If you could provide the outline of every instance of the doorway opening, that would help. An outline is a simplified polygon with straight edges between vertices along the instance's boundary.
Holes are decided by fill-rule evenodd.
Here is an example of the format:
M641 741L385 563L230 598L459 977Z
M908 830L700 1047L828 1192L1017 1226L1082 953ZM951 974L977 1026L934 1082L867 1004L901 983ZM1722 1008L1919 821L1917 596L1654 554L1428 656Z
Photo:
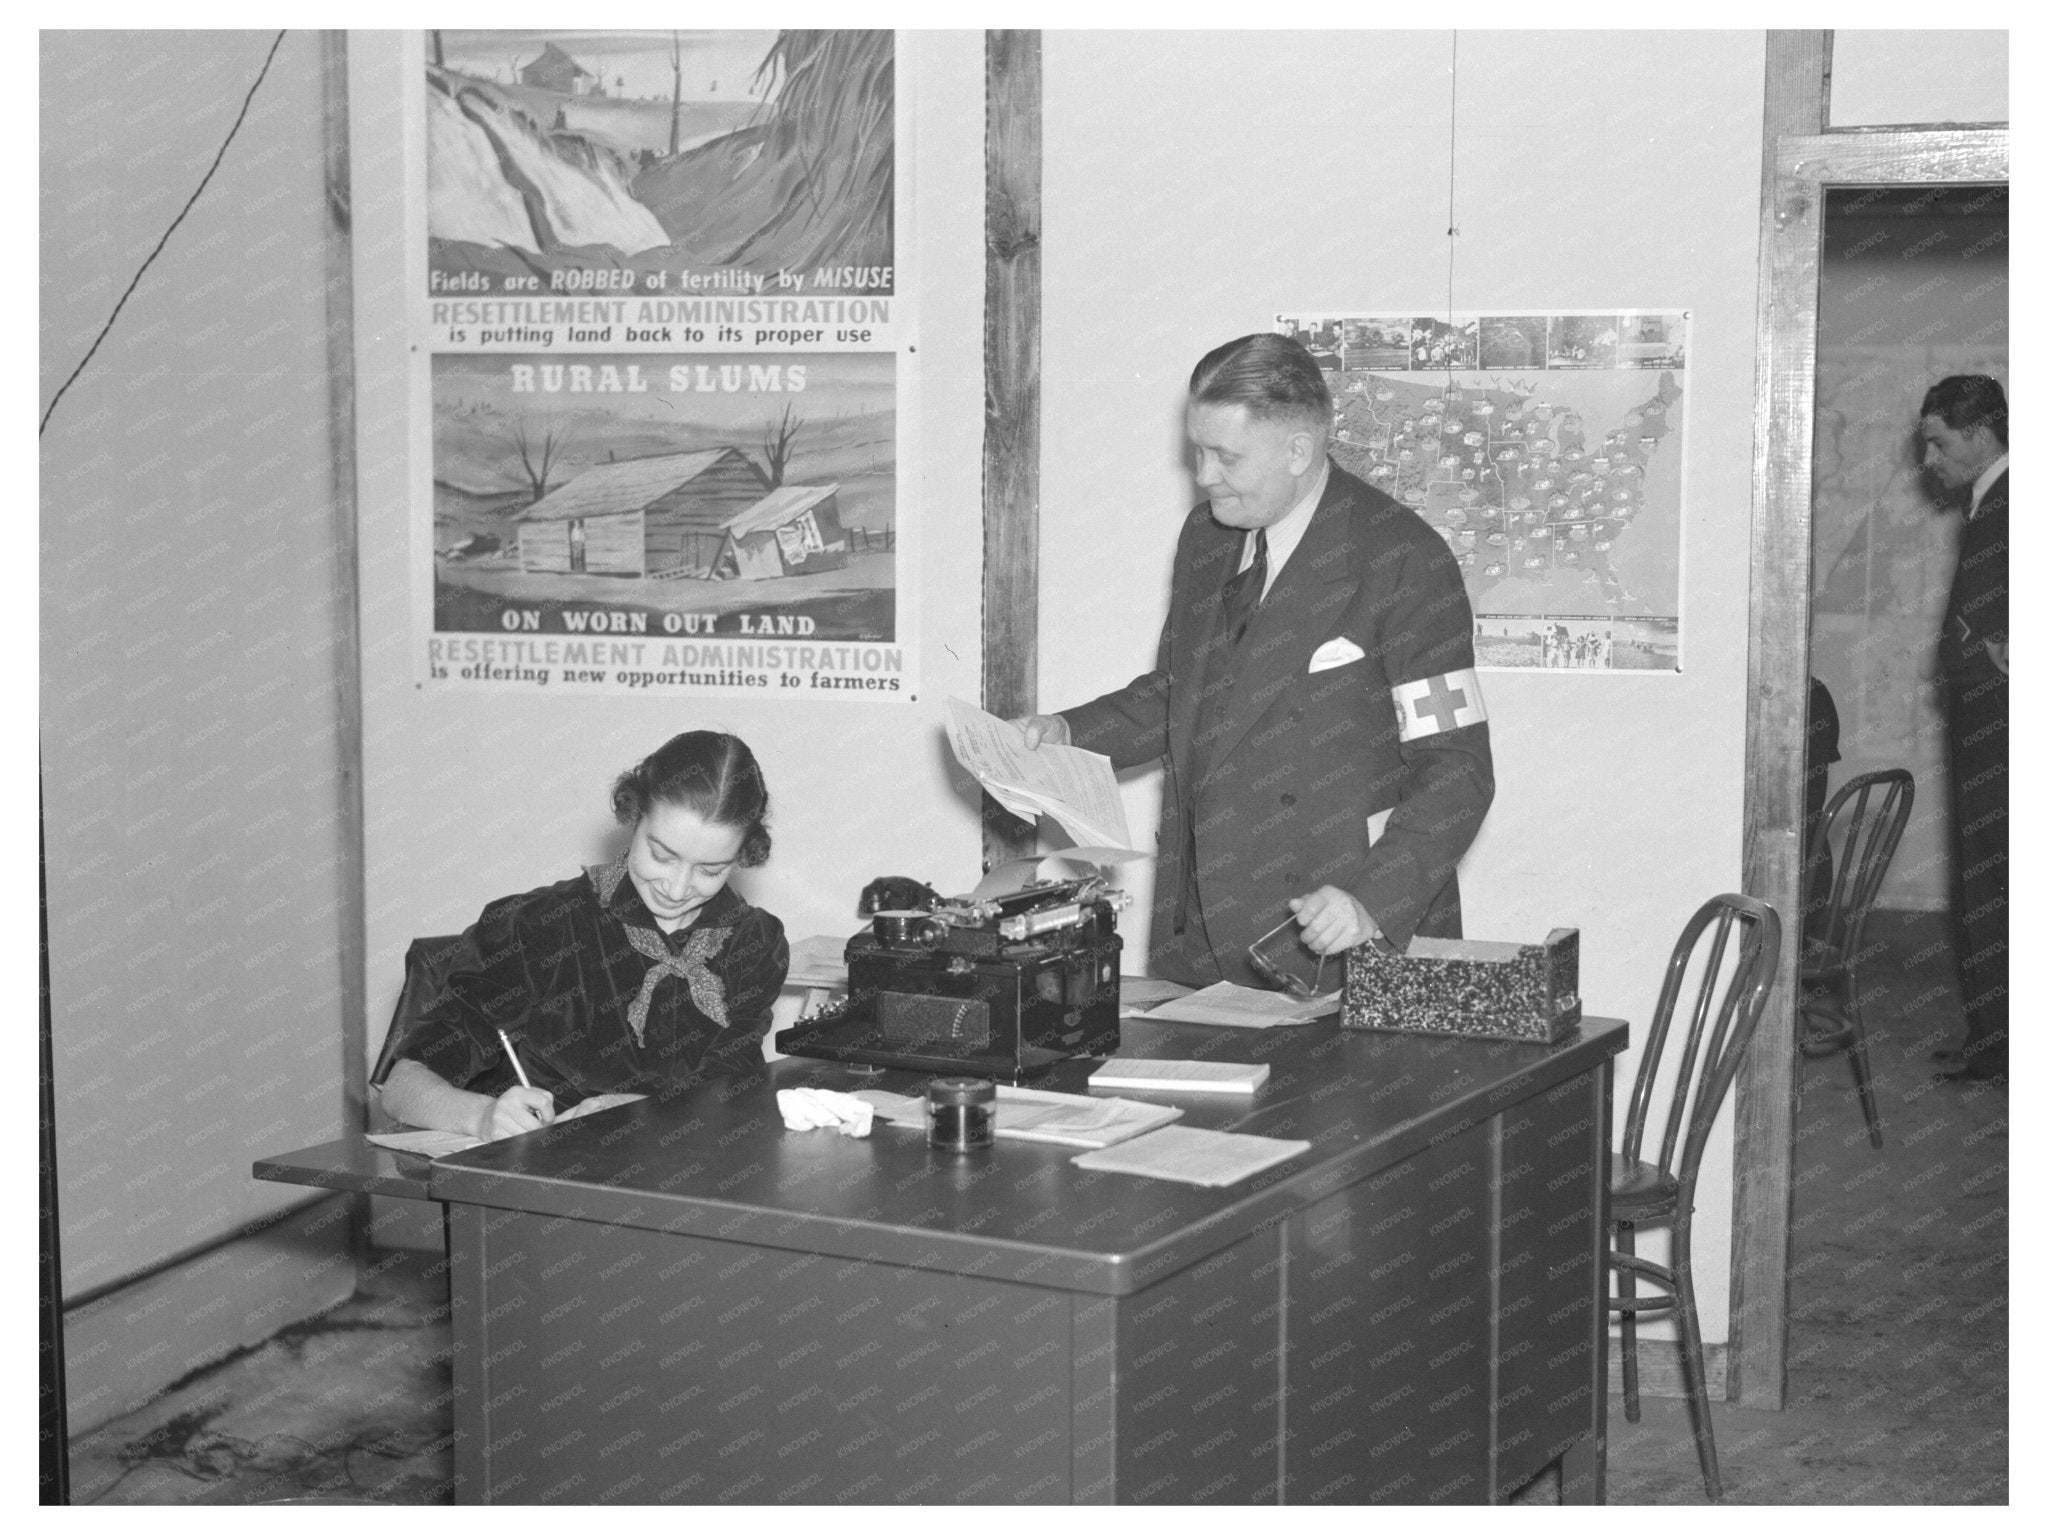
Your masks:
M1829 770L1835 786L1860 773L1903 766L1920 792L1877 904L1885 911L1941 912L1949 907L1948 802L1936 644L1962 520L1959 505L1922 474L1915 431L1925 390L1942 377L1965 373L2009 379L2008 190L2004 185L1831 187L1825 197L1816 329L1812 477L1810 671L1831 699L1840 723L1839 758Z

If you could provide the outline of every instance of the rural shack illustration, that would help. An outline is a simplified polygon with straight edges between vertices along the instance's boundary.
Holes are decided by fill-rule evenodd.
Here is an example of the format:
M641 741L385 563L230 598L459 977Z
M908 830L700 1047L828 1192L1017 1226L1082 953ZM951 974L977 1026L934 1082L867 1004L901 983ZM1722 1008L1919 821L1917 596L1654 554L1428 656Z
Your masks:
M583 471L527 508L517 519L519 565L526 572L592 574L653 578L759 578L837 570L846 564L846 541L839 519L836 484L768 488L758 469L741 451L729 447L598 465Z
M585 68L554 42L549 41L538 56L518 69L520 83L528 87L565 94L602 97L605 93L601 77Z
M836 484L780 487L726 525L726 539L712 568L713 576L755 578L814 573L842 568L846 562L846 543L838 520Z

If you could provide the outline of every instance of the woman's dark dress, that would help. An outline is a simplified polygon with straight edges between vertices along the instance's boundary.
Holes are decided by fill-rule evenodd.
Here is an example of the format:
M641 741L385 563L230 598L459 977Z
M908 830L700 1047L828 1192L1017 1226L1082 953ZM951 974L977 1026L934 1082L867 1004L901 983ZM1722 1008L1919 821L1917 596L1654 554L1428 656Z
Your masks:
M725 887L702 908L692 926L663 935L620 861L549 886L492 902L466 936L474 952L456 961L442 993L413 1020L396 1023L376 1075L379 1081L398 1058L417 1060L455 1087L496 1096L519 1081L496 1034L500 1028L512 1039L533 1085L553 1093L558 1111L602 1092L650 1093L684 1081L757 1069L774 1002L788 968L788 947L781 922Z

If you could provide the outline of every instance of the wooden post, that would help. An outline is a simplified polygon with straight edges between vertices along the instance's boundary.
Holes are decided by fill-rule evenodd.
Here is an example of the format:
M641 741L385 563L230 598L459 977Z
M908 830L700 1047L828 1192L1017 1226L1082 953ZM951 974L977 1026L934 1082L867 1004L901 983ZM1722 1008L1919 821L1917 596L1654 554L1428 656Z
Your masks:
M1804 282L1809 319L1817 296L1820 209L1785 206L1777 172L1779 141L1790 135L1818 134L1824 124L1829 33L1770 31L1766 39L1752 524L1743 889L1777 908L1789 940L1780 947L1776 982L1737 1083L1727 1396L1748 1406L1781 1408L1785 1397L1790 1180L1797 1053L1794 1036L1799 964L1799 892L1804 799L1803 754L1791 747L1805 740L1810 545L1810 509L1774 505L1767 490L1793 458L1810 465L1814 327L1798 339L1778 332L1778 315L1792 287ZM1788 266L1779 260L1781 220L1788 215L1803 218L1812 236L1810 260ZM1791 396L1803 385L1805 433L1774 434L1769 423L1801 414Z
M326 346L330 434L330 491L336 588L334 652L339 833L344 867L337 939L343 1125L352 1130L368 1129L365 882L361 663L359 637L352 233L346 31L330 30L320 33L325 163ZM351 1244L359 1265L368 1257L369 1200L360 1196L351 1202Z
M982 634L982 707L1005 719L1035 711L1037 704L1037 598L1040 417L1038 388L1041 310L1042 36L1032 30L990 30L986 42L986 106L984 546ZM984 795L982 812L984 868L1034 851L1037 830Z

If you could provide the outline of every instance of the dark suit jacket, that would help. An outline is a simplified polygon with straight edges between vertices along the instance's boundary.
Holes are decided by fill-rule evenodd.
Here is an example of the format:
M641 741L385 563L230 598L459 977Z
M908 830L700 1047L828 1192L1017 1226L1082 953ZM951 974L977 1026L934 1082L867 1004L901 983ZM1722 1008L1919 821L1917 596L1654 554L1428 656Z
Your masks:
M1967 681L1999 675L1984 645L1987 640L2003 642L2007 639L2009 583L2008 554L2008 502L2009 473L2000 473L1963 529L1957 565L1948 600L1940 644L1940 664L1945 678Z
M1183 955L1171 938L1187 872L1195 879L1209 940L1227 979L1246 979L1237 960L1252 941L1289 917L1286 901L1329 883L1353 893L1394 943L1404 946L1414 933L1459 934L1455 866L1475 836L1494 792L1489 731L1484 721L1402 742L1391 687L1473 666L1472 620L1458 565L1439 534L1412 512L1333 465L1325 495L1241 643L1227 716L1208 754L1208 773L1195 805L1192 871L1182 861L1191 751L1206 650L1219 639L1218 592L1241 558L1242 532L1216 524L1203 502L1185 520L1174 563L1170 603L1154 669L1116 691L1064 713L1076 744L1106 754L1119 770L1167 757L1153 930L1154 973L1189 982L1218 978L1206 955ZM1363 653L1357 661L1310 672L1311 657L1340 637ZM1369 843L1367 818L1392 807L1379 842Z

